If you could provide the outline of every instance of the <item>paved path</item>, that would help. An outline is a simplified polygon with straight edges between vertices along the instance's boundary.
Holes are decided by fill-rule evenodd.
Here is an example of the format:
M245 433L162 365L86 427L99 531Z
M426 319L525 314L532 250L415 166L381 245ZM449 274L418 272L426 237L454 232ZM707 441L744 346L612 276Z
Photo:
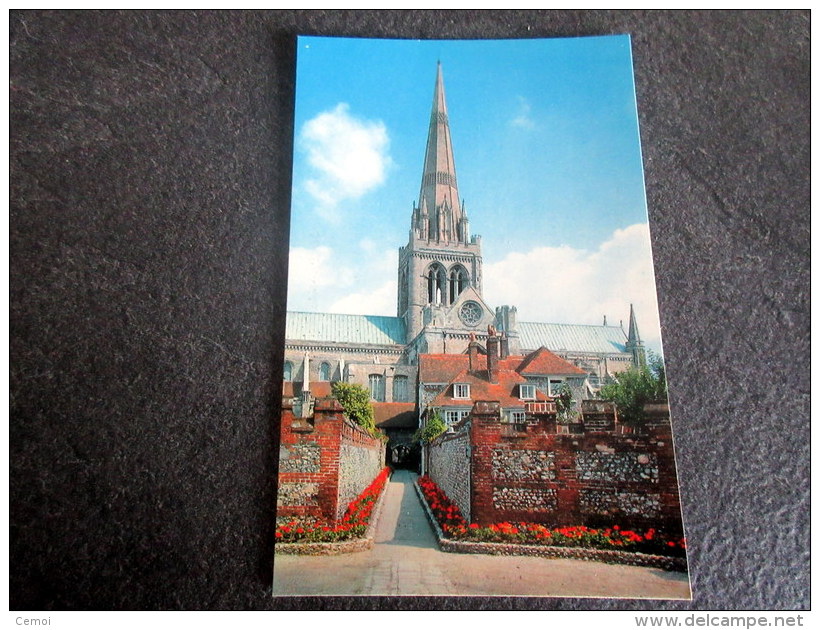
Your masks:
M588 561L517 556L497 556L444 553L439 550L434 536L413 486L415 475L407 471L396 471L389 482L372 549L364 552L334 556L302 556L276 555L274 567L274 595L497 595L542 596L633 597L688 599L690 595L688 580L684 574L649 568L602 564Z

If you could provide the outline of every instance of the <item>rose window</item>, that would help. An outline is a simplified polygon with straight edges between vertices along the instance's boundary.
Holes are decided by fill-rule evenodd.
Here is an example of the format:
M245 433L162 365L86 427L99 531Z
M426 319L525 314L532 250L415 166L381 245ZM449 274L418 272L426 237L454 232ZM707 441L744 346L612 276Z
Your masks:
M465 324L472 326L476 325L480 321L483 312L481 307L476 302L468 301L461 306L459 313L462 320Z

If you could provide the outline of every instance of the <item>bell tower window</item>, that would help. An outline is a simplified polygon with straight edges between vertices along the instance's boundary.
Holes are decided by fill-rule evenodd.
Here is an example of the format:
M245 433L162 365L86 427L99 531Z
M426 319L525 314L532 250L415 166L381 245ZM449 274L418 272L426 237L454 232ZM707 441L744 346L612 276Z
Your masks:
M449 300L451 304L455 302L458 296L465 290L468 285L468 278L466 270L459 265L458 265L451 270L449 280Z
M444 269L439 263L435 263L429 268L428 279L428 302L435 304L445 304L447 299L447 289L446 274Z

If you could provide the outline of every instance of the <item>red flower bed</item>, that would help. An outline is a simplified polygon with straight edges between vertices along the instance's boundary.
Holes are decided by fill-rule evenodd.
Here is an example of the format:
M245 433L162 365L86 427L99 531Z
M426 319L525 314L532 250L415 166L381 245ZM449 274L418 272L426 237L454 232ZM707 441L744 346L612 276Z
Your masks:
M341 521L331 523L317 520L294 520L276 527L275 536L276 542L335 542L362 537L365 533L371 517L373 508L385 485L390 473L390 467L385 467L374 480L354 501L349 504Z
M445 535L449 538L473 542L491 542L521 544L540 544L552 546L593 548L628 551L671 556L685 556L686 542L684 538L667 536L661 531L651 528L642 533L616 526L605 528L591 528L584 526L573 526L550 528L537 523L521 522L515 523L503 522L482 526L475 523L467 524L457 507L427 475L419 478L418 483L427 502Z
M445 533L451 533L458 529L465 528L466 522L461 514L459 509L429 477L426 475L418 478L418 484L421 489L429 507L433 513L440 526Z

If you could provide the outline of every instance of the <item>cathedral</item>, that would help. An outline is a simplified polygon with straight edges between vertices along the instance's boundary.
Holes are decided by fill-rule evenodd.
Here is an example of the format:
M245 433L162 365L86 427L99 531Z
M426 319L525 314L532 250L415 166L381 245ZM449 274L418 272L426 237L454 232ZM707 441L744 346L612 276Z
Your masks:
M614 374L645 361L645 353L632 307L626 332L620 325L588 325L519 321L515 305L492 306L485 301L482 289L482 237L471 235L469 219L459 193L441 64L437 69L419 196L412 209L408 243L399 248L397 309L396 316L287 312L284 373L285 396L299 396L301 391L321 383L342 381L361 384L370 391L378 422L391 433L414 430L431 389L443 388L447 382L427 383L425 374L438 373L437 379L445 379L440 370L425 369L425 365L446 365L446 355L467 355L470 348L486 357L488 342L498 339L501 357L519 357L519 364L531 363L535 355L554 372L535 380L542 395L551 396L553 387L570 377L577 399L592 397ZM544 361L544 352L557 360Z

